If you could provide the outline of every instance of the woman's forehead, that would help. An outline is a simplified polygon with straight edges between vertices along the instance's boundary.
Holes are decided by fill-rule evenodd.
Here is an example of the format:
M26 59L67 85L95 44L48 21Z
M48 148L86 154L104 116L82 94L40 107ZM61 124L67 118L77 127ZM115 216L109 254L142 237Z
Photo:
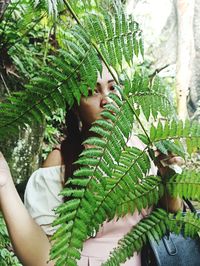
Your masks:
M106 67L104 63L102 63L102 73L99 73L98 71L97 82L98 83L105 82L109 82L114 81L114 79L112 75L109 71L107 67ZM112 73L113 71L115 75L116 74L114 70L112 68Z

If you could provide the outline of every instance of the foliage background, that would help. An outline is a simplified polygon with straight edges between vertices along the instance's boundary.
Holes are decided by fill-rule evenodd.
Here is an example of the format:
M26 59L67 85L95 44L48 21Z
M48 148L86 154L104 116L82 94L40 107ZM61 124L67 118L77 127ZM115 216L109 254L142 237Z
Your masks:
M11 1L7 8L0 25L1 41L1 48L0 52L1 64L1 101L3 102L11 93L26 90L26 86L32 79L40 74L45 76L45 66L49 63L47 59L49 55L56 55L58 48L65 46L65 29L74 25L74 21L69 13L64 6L64 1L58 1L58 5L54 2L53 6L47 1L39 1L38 5L30 5L30 1ZM14 136L6 142L1 143L1 149L7 156L10 160L11 169L13 169L13 175L17 183L21 183L29 177L31 172L38 167L42 160L55 144L59 142L60 134L57 128L63 128L62 122L64 118L64 113L58 110L57 112L49 116L39 125L33 123L30 127L25 130L20 130L18 136ZM98 9L99 3L107 9L112 10L113 6L109 4L109 1L78 1L77 5L71 4L81 20L85 15L85 9L99 13ZM142 68L147 69L148 75L152 75L152 70L149 70L149 62L146 62L140 66ZM9 148L17 146L13 151ZM23 162L24 171L21 171ZM14 160L16 157L18 161ZM35 141L36 139L41 141Z

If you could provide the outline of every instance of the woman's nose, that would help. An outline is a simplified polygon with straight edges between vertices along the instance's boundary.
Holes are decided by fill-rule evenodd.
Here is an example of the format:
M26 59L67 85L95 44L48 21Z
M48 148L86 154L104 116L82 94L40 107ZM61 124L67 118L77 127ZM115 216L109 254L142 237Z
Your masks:
M100 103L100 105L102 108L107 104L110 102L108 95L102 95Z

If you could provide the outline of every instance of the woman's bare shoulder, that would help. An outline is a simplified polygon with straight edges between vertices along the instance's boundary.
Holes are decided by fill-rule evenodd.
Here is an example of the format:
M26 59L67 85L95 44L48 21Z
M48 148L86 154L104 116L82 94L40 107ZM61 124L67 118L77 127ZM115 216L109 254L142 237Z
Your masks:
M62 163L62 158L61 154L60 147L56 147L56 149L52 150L49 154L46 159L43 163L42 167L44 168L47 167L58 166L62 165L63 161Z

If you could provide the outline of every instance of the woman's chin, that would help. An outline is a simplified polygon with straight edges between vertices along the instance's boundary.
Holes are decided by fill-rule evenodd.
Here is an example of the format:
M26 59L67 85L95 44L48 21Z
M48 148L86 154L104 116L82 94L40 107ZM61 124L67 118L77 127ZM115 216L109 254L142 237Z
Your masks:
M99 119L103 119L104 118L100 115L102 114L100 114L96 116L94 120L94 122Z

